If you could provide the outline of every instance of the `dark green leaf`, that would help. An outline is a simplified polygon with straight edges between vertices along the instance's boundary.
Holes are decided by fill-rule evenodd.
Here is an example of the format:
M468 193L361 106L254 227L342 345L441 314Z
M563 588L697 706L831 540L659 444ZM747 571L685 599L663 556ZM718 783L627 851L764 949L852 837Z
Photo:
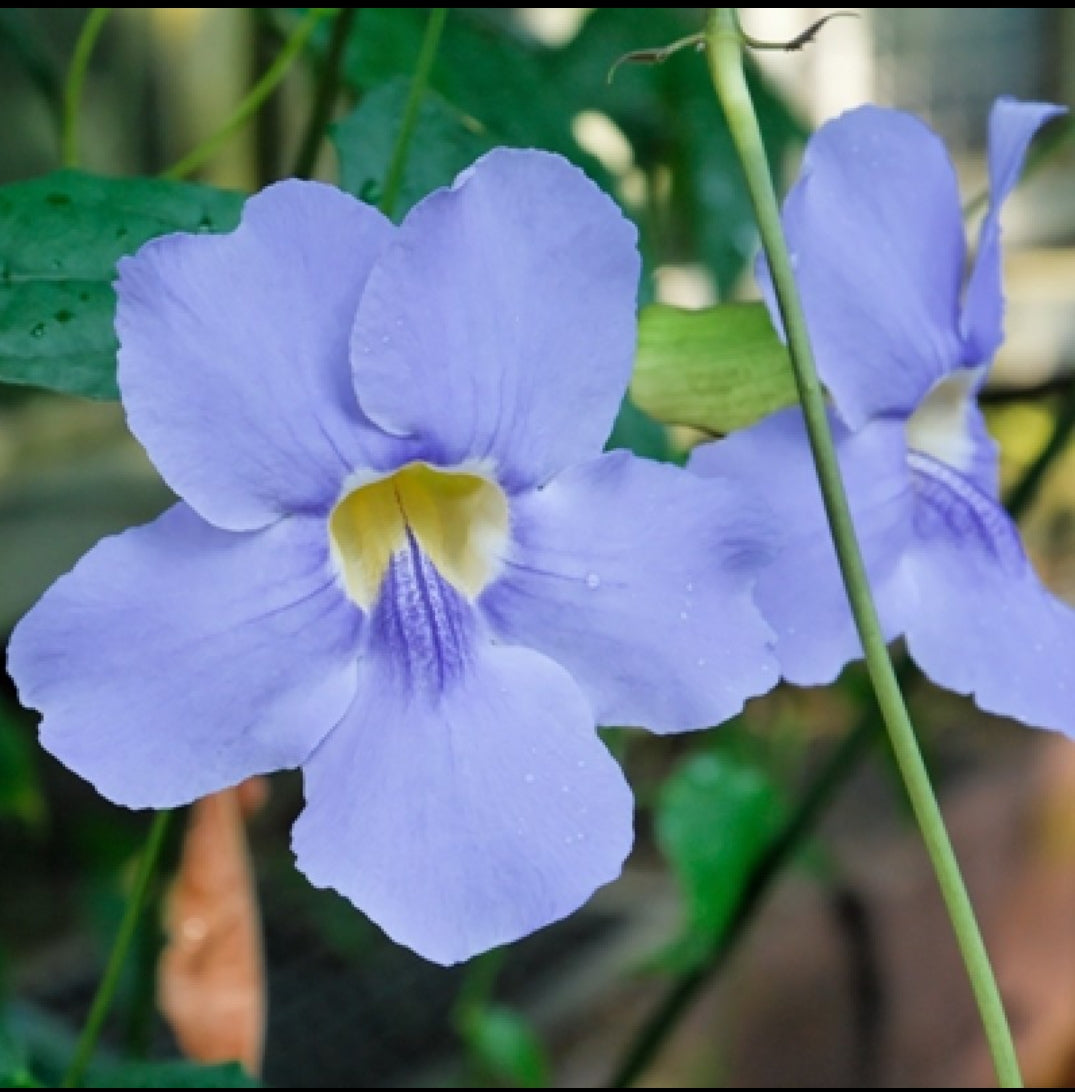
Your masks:
M532 1027L517 1012L501 1007L494 1006L477 1010L467 1020L464 1033L467 1044L477 1064L491 1076L514 1087L540 1088L548 1086L549 1068L547 1056Z
M148 179L112 179L74 171L59 171L43 177L0 187L0 381L33 385L95 398L117 398L115 375L116 341L113 328L115 262L150 238L174 231L204 232L226 230L238 223L243 195L196 184Z
M705 752L694 755L663 785L655 815L655 835L660 848L670 862L685 899L686 919L682 937L664 959L676 966L690 966L704 958L721 937L751 870L782 822L785 808L777 789L760 769L721 752Z
M630 390L632 399L652 417L668 424L689 425L719 435L749 426L770 412L797 402L797 390L788 352L774 330L764 303L728 303L694 311L657 303L644 307L640 314L638 343Z
M427 91L422 100L393 215L397 220L417 201L435 189L451 183L457 174L493 145L477 124L434 91ZM410 80L399 76L371 91L354 111L332 128L331 135L339 157L342 188L370 204L379 202L402 122L410 90Z

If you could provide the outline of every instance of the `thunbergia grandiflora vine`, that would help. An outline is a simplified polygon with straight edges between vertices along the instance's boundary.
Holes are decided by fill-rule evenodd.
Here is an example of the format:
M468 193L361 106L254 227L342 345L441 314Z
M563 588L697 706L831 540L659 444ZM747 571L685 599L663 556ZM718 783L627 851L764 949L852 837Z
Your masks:
M111 800L132 807L174 807L258 773L302 767L306 803L292 830L297 863L314 884L339 890L397 941L445 965L515 939L570 913L619 872L632 843L633 796L595 725L636 725L664 733L720 723L778 680L770 632L751 598L756 571L775 548L770 516L740 489L620 451L602 453L633 367L639 263L635 230L606 195L568 161L547 152L497 149L415 207L400 225L328 184L286 180L249 199L240 226L229 235L174 234L154 240L118 265L119 382L129 425L180 500L153 523L104 540L50 588L14 631L8 660L23 703L42 711L42 745Z
M911 657L936 684L973 696L983 709L1075 735L1075 612L1043 587L1024 551L1017 528L999 503L997 451L976 400L1004 332L999 214L1015 183L1034 132L1064 108L1000 97L990 113L988 159L991 194L968 275L965 231L956 174L940 139L917 119L895 109L861 106L822 126L808 142L800 176L786 198L782 220L820 376L831 397L830 419L850 505L886 638L904 636ZM701 475L733 476L769 503L781 521L788 546L758 579L757 601L778 635L776 649L784 677L800 685L828 684L861 649L832 546L801 412L796 406L694 451L688 466ZM775 324L781 320L763 261L758 276Z

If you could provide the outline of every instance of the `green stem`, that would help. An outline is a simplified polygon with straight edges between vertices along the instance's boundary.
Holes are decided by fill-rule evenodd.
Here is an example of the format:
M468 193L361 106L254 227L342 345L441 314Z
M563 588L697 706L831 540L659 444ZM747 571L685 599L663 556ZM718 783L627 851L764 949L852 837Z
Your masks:
M734 9L711 9L707 24L707 56L710 72L746 177L786 334L813 456L841 570L869 672L892 747L962 955L1001 1087L1023 1087L1011 1033L987 951L919 748L876 611L843 484L828 419L825 398L817 372L781 224L780 211L743 65L742 42Z
M410 92L391 160L386 175L379 208L387 216L391 216L402 182L409 147L418 123L420 106L427 87L447 15L448 9L431 9L429 18Z
M161 173L160 177L167 179L181 179L193 173L214 155L238 131L244 126L283 79L309 39L316 26L333 9L310 9L306 16L301 20L285 43L276 59L220 127L198 146L172 166Z
M78 118L82 92L90 58L102 28L114 9L108 8L95 8L90 10L76 42L64 87L61 138L61 154L63 167L73 168L78 165Z
M313 171L321 142L324 137L340 87L340 70L345 47L360 8L340 8L335 18L311 113L294 167L294 177L307 178Z
M61 1087L70 1088L79 1086L99 1038L116 993L123 968L148 896L151 881L163 848L172 812L165 810L155 815L114 945L71 1061L61 1083Z

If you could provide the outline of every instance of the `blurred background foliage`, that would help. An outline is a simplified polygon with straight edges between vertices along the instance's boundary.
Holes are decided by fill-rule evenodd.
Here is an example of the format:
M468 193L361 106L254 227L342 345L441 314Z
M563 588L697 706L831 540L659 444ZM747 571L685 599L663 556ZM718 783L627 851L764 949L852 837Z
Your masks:
M439 969L386 942L347 902L311 888L292 865L287 832L302 799L297 777L278 775L247 823L268 1002L260 1080L283 1087L746 1085L785 1087L974 1084L984 1062L970 997L883 745L865 678L855 666L824 692L778 688L717 731L660 740L623 725L604 730L638 794L638 842L623 876L572 918L461 968ZM31 253L56 292L31 299L0 283L0 448L0 638L48 585L101 536L154 517L172 498L126 429L112 383L111 274L113 260L164 229L222 230L235 221L243 194L296 172L330 180L368 201L379 201L432 9L340 9L322 21L274 94L195 172L169 190L160 178L211 135L274 61L308 9L113 9L90 60L79 113L76 175L59 174L66 71L90 9L7 8L0 12L0 91L6 130L0 149L0 266ZM639 226L645 265L640 301L692 307L757 298L749 271L758 244L749 202L703 62L690 50L657 65L615 64L627 52L663 46L701 28L705 8L449 9L393 217L494 145L536 146L566 154L617 199ZM112 943L149 817L112 807L35 746L35 725L5 678L0 708L0 1073L10 1086L58 1080ZM1030 1084L1068 1086L1075 1049L1075 920L1070 828L1053 807L1073 783L1051 740L977 713L967 701L933 691L906 673L914 714L987 928L1020 990L1016 1028ZM758 53L750 74L778 188L792 178L806 135L825 118L865 100L912 109L942 133L956 157L969 202L982 190L987 109L998 93L1072 103L1072 9L876 9L833 20L807 49ZM1019 502L1032 557L1050 586L1075 602L1071 381L1075 352L1075 193L1065 127L1005 209L1009 330L986 399L1010 488L1050 452ZM128 1087L253 1084L240 1068L181 1069L182 1039L154 1003L169 876L164 870L89 1083ZM627 401L610 442L656 458L680 458L698 433L660 424ZM824 9L743 9L744 25L757 39L790 40ZM318 93L338 73L325 140L314 140ZM169 868L180 862L183 823L169 836ZM1022 949L1030 932L1056 959Z

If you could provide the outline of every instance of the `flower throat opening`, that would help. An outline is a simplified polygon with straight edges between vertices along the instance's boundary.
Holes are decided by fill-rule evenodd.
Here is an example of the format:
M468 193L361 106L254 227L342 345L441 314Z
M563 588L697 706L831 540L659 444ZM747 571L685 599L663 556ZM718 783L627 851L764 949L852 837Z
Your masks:
M367 612L374 605L393 555L407 547L410 535L444 580L473 600L495 575L508 530L508 502L499 485L474 472L444 471L416 461L390 475L357 487L338 502L329 516L330 542L350 597Z

